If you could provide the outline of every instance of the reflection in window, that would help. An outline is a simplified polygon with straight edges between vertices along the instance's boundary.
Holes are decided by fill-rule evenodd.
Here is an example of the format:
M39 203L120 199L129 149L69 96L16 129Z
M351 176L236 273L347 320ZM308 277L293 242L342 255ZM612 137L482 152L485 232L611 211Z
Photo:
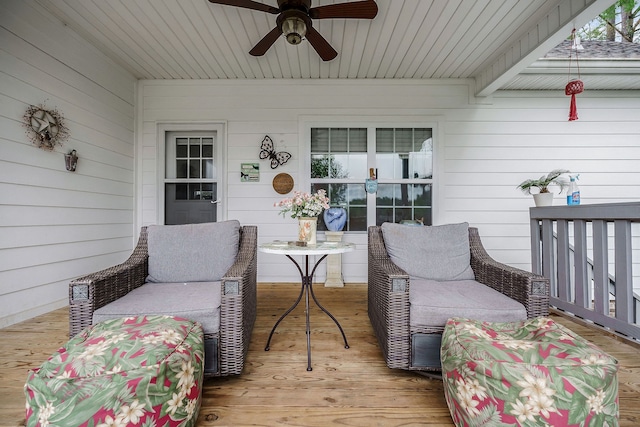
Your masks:
M347 210L347 223L342 231L366 230L367 219L366 216L366 193L363 184L312 184L311 192L315 192L321 189L325 190L331 202L331 206L342 207ZM326 232L327 229L321 217L318 223L318 229Z
M404 220L417 220L426 225L432 224L431 207L431 184L379 184L376 196L376 224L380 225L384 222L393 222L397 223Z
M433 135L433 128L333 128L311 128L311 168L310 175L313 193L321 188L326 190L333 206L341 206L348 210L348 221L344 231L366 231L368 224L381 224L385 222L399 222L403 220L418 220L429 226L432 222ZM378 190L374 197L367 197L364 185L370 169L377 170ZM375 210L367 209L367 203L375 203ZM318 230L326 230L324 223L319 221ZM368 212L375 213L375 217L367 218ZM366 139L373 134L373 140Z
M353 129L341 128L313 128L311 140L311 178L327 178L331 179L350 178L360 178L364 179L366 174L367 130L360 128Z
M432 179L432 155L433 151L432 136L432 130L427 128L409 129L376 129L376 160L379 179Z

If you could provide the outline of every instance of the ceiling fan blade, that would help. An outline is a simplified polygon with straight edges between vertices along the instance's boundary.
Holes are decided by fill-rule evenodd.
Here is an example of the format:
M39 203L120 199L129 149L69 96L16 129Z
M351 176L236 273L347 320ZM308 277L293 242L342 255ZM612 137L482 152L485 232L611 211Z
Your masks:
M309 11L309 16L313 19L344 18L357 19L372 19L377 15L378 9L377 5L374 0L367 0L365 1L359 1L348 3L341 3L311 8Z
M337 56L337 53L322 35L318 32L311 26L307 31L306 38L311 45L316 51L323 61L329 61L333 59Z
M253 56L260 56L264 55L267 51L275 42L279 38L282 33L281 29L279 27L275 27L266 35L253 47L249 53Z
M250 0L209 0L209 3L226 5L244 8L261 11L273 14L277 14L280 13L280 9L275 7L254 1Z

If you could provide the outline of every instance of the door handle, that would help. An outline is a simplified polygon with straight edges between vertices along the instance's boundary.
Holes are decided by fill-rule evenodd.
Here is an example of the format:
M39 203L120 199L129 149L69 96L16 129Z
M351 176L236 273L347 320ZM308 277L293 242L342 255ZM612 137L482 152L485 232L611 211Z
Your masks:
M219 198L218 200L212 201L209 203L214 204L218 204L220 202Z

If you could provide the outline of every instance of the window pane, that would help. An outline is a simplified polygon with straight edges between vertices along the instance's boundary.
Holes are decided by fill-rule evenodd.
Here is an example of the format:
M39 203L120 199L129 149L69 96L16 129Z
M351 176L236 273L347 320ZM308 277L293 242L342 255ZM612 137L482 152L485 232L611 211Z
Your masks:
M176 157L185 158L187 157L188 142L187 138L176 138Z
M187 184L167 184L170 185L175 185L175 189L176 193L175 198L177 200L187 200L188 196Z
M325 128L312 128L311 131L311 153L328 153L329 149L329 129Z
M332 128L330 132L330 150L332 153L341 152L348 152L348 129L341 129Z
M211 144L203 144L202 149L202 157L212 158L213 156L213 145Z
M189 153L191 158L199 158L200 156L200 147L199 143L200 143L199 139L191 138L193 139L190 139Z
M367 132L366 128L357 128L349 130L349 151L352 153L358 152L365 153L367 152Z
M311 162L311 178L327 178L329 175L330 159L328 155L312 155Z
M376 129L376 153L394 153L394 129Z
M192 200L200 200L201 198L201 186L198 182L193 184L188 184L189 188L189 199Z
M197 160L189 160L189 178L200 178L200 161L199 159Z
M402 170L402 162L398 155L394 154L376 154L376 163L378 171L378 179L397 179L402 178L400 174ZM398 171L398 176L396 176L395 171Z
M433 145L430 130L424 129L416 130L416 137L414 145L416 151L409 153L409 166L410 172L414 178L425 179L431 179L433 172Z
M187 178L187 160L176 160L176 178Z
M213 200L213 184L211 183L204 183L200 185L202 190L201 194L201 198L204 200Z
M413 133L412 129L395 129L395 152L405 154L413 151Z
M345 228L346 231L366 231L367 229L366 207L350 207L348 210L348 218L347 225Z
M213 159L204 159L202 162L202 177L205 178L214 178L214 174Z

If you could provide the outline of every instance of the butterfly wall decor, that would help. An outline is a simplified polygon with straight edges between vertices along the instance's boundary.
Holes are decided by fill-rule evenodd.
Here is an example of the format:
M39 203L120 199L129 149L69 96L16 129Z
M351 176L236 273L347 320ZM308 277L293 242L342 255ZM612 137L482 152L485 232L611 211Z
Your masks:
M272 169L274 169L281 165L285 164L291 157L290 153L284 151L276 152L274 146L272 139L266 134L261 144L261 150L259 156L260 159L270 159L270 164Z

